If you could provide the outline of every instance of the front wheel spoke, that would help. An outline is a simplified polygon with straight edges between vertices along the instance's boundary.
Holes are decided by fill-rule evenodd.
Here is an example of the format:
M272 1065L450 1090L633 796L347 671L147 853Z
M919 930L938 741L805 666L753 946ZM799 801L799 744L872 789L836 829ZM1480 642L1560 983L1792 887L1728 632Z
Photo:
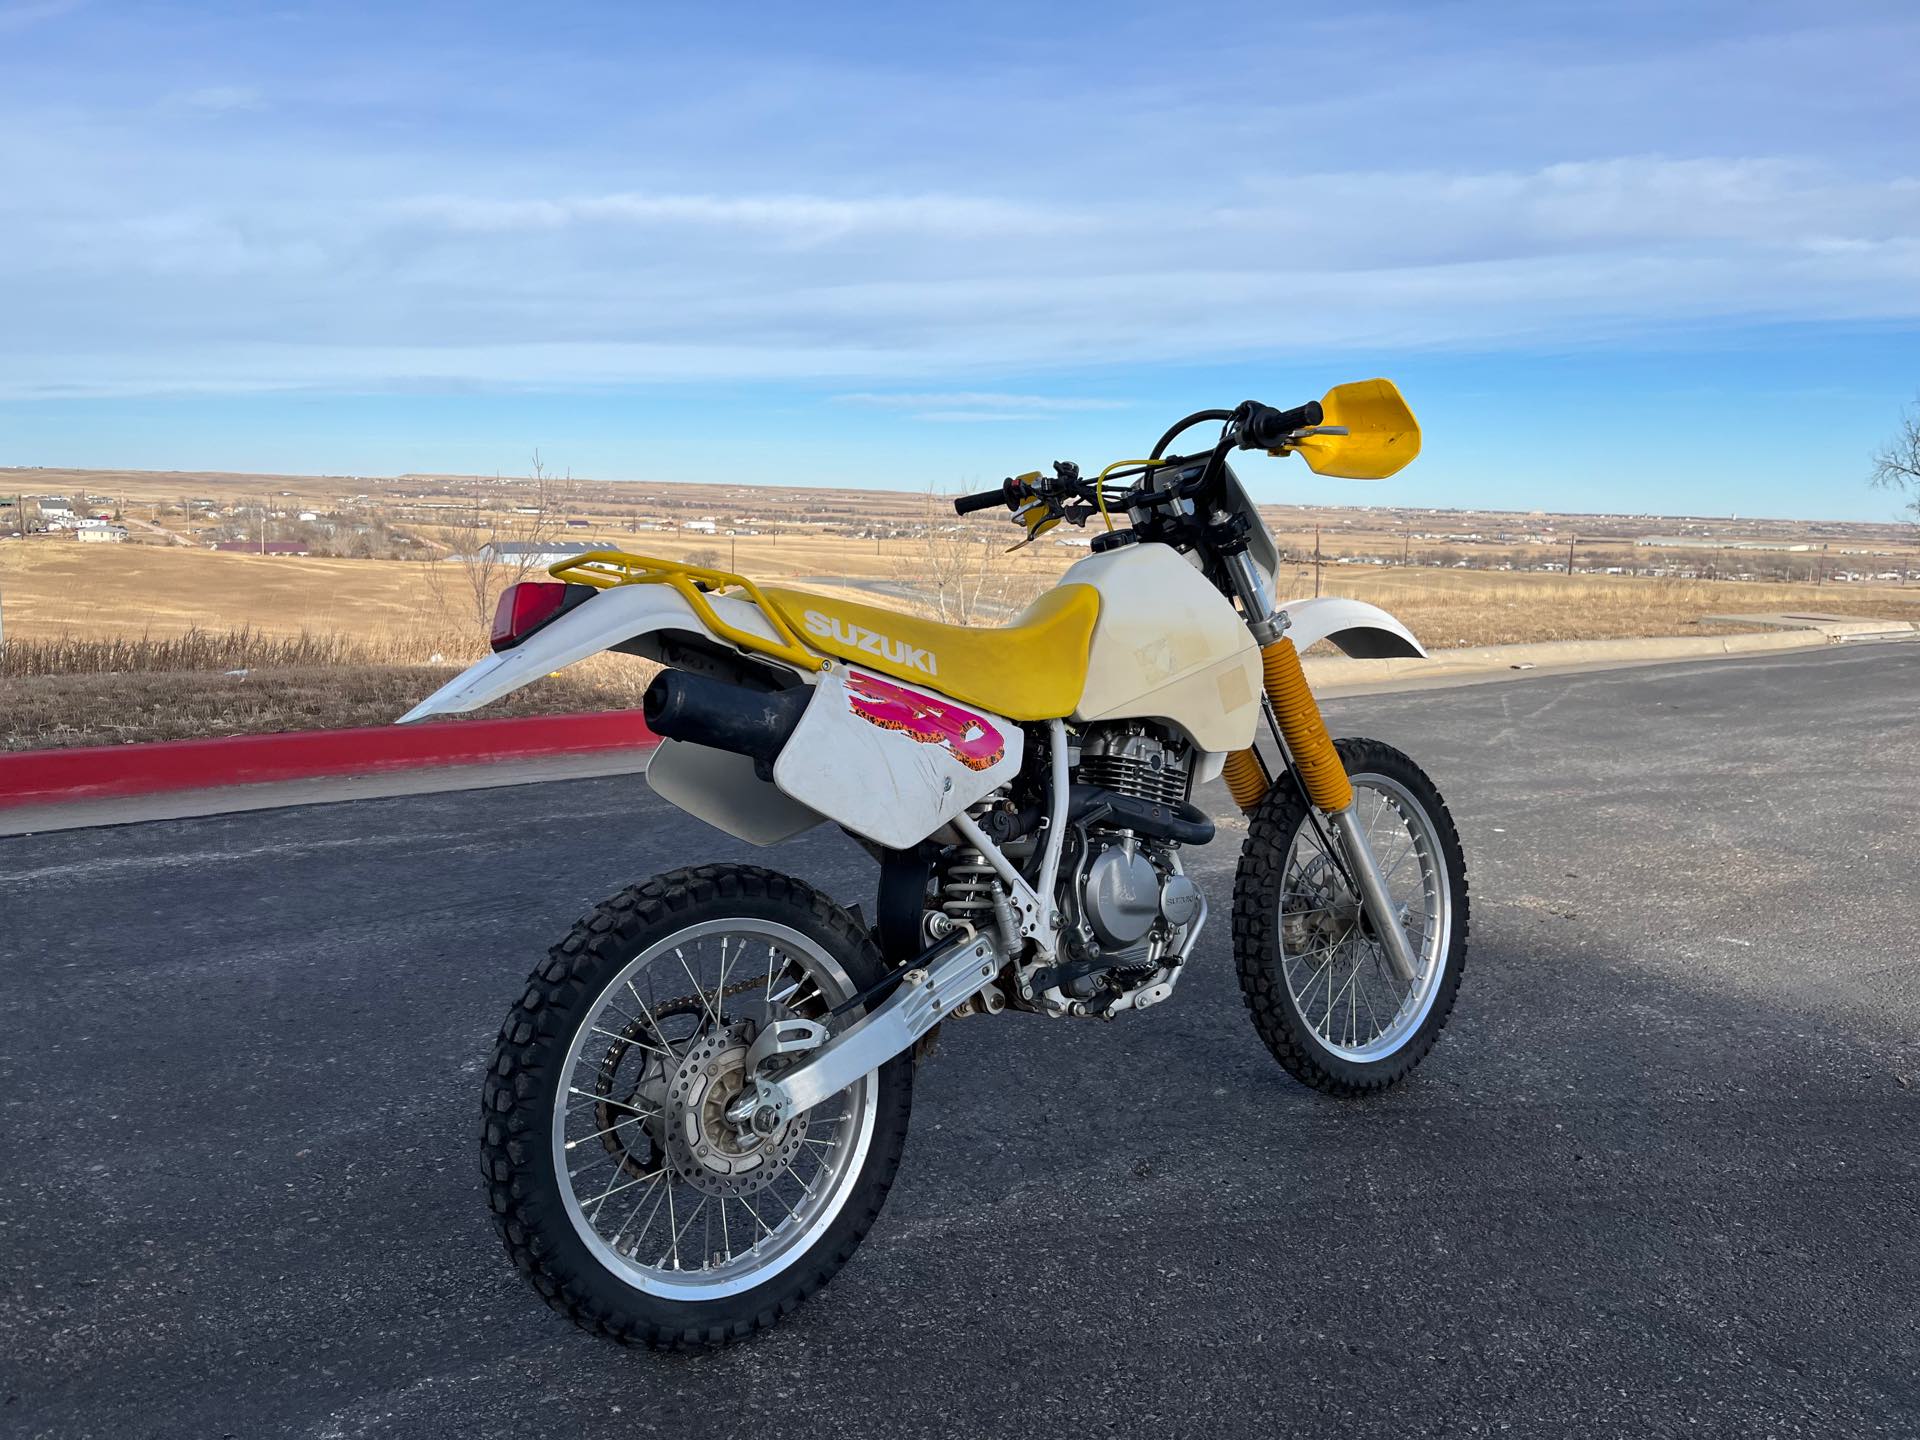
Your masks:
M1340 949L1355 929L1351 924L1340 936L1330 942L1321 950L1309 951L1306 956L1299 957L1303 962L1323 953L1327 957L1302 986L1294 991L1296 999L1303 999L1310 994L1323 972L1328 972L1338 957Z
M1368 1011L1371 1029L1369 1038L1376 1037L1382 1033L1384 1029L1378 1020L1377 1015L1371 1003L1370 991L1362 993L1362 998Z
M1331 1030L1334 1023L1333 1016L1340 995L1349 995L1356 982L1359 971L1358 959L1350 970L1348 979L1341 987L1337 995L1332 990L1332 979L1329 975L1329 997L1326 1015L1327 1033L1331 1039Z
M1383 886L1415 852L1418 845L1418 837L1408 830L1405 845L1397 852L1395 860L1389 865L1381 868Z

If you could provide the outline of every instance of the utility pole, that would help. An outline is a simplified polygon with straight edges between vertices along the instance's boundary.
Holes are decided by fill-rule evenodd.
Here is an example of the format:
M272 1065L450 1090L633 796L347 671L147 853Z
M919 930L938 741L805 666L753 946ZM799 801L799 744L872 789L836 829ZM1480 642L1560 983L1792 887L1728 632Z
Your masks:
M1570 535L1568 546L1567 573L1570 577L1574 572L1574 548L1576 539L1575 535Z
M1321 596L1322 582L1321 526L1315 525L1315 597Z
M1409 564L1410 550L1410 532L1403 532L1403 554L1402 563L1404 568Z

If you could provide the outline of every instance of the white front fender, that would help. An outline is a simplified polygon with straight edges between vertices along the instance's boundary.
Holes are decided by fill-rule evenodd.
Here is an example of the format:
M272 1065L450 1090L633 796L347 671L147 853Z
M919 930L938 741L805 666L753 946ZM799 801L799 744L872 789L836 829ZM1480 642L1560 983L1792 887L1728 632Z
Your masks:
M677 631L708 638L711 634L685 599L667 585L639 584L607 588L570 610L513 648L481 660L404 714L397 723L405 724L440 714L468 712L572 663L655 632ZM727 595L708 596L717 616L734 627L778 641L779 637L757 605Z
M1427 653L1409 629L1389 613L1376 606L1347 597L1319 597L1286 602L1280 608L1289 621L1286 633L1300 653L1324 638L1331 641L1348 656L1358 658L1425 658Z

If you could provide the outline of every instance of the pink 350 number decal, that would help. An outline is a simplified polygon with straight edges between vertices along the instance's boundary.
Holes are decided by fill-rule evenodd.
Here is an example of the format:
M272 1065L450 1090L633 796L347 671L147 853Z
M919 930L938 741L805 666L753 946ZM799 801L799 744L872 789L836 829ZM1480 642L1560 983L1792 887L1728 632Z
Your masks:
M1004 739L997 729L981 717L953 704L926 696L878 678L851 670L846 684L852 711L879 727L903 733L917 742L939 744L964 765L976 771L988 769L1005 754Z

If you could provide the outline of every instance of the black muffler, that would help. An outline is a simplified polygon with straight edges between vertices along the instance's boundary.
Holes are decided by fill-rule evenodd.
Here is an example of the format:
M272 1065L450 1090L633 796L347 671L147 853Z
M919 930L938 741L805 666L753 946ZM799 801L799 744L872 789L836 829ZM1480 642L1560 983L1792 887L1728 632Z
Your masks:
M781 691L761 691L680 670L667 669L658 675L644 692L642 704L644 718L655 734L753 758L763 769L769 768L792 734L814 693L805 683Z

